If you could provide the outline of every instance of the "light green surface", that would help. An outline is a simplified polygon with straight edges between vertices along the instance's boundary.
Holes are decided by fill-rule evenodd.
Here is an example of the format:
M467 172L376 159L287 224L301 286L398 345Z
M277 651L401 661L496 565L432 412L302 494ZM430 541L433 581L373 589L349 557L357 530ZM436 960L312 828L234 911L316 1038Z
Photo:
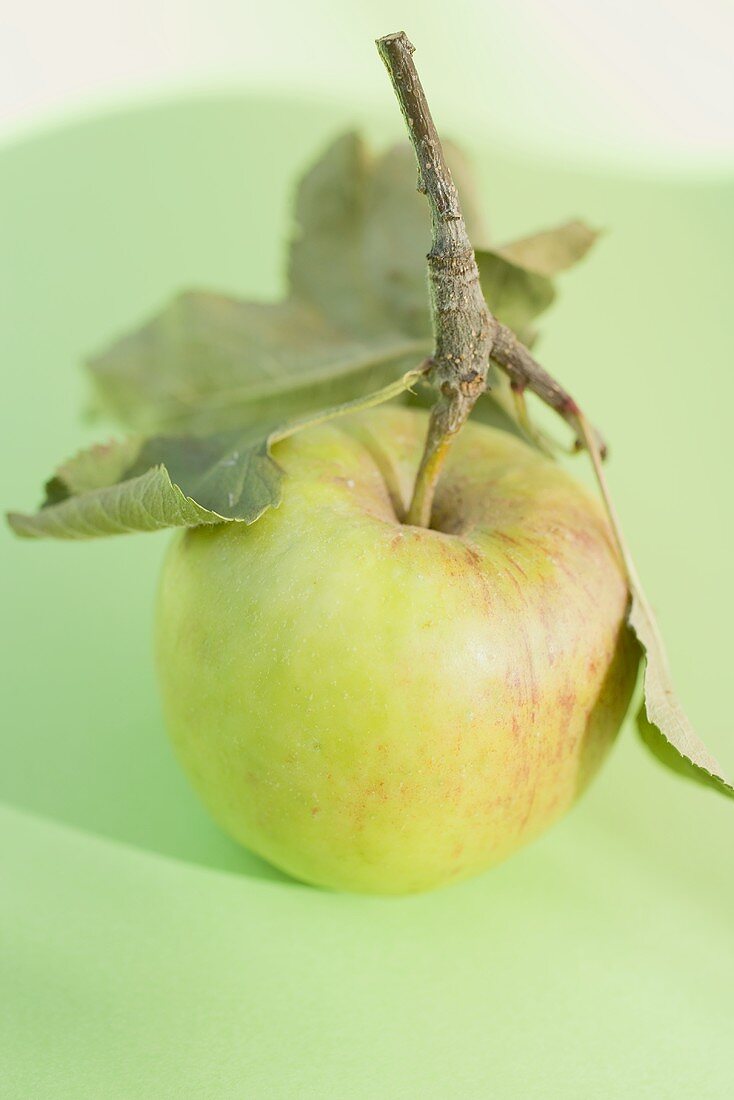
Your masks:
M150 656L152 602L166 535L76 545L20 543L1 533L4 715L0 793L12 807L1 816L0 1053L4 1094L12 1098L327 1097L728 1097L734 970L731 805L657 767L628 729L581 806L541 841L482 878L421 898L385 901L328 894L291 883L223 838L190 793L163 737ZM604 427L614 447L609 475L629 536L665 631L680 693L713 751L734 767L730 693L733 528L728 437L734 384L729 365L733 195L727 182L688 184L570 175L494 155L479 160L493 224L499 239L578 213L612 230L583 270L567 279L561 302L545 321L541 355ZM77 421L85 388L76 361L183 285L205 285L265 295L277 290L286 198L295 170L350 117L346 109L217 102L143 110L29 139L0 157L2 430L1 500L5 506L31 506L55 460L96 435Z

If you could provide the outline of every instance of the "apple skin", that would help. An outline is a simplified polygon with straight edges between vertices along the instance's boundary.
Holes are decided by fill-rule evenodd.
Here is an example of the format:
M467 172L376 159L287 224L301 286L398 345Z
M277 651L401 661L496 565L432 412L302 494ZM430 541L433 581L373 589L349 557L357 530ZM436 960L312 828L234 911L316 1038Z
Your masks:
M276 446L274 456L285 471L282 504L249 527L235 523L187 530L175 537L164 566L157 618L157 661L168 728L179 758L201 798L224 829L243 844L298 879L342 890L398 894L430 889L478 873L531 840L571 806L607 753L628 707L638 664L638 650L625 623L628 591L601 508L591 496L558 467L507 433L469 422L453 446L437 492L432 530L401 525L425 437L426 414L391 406L308 430Z

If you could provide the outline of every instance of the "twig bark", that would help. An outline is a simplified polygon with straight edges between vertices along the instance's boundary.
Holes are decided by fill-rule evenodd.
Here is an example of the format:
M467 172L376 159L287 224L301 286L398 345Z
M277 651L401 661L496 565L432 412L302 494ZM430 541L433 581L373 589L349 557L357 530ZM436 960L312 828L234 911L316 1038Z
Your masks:
M495 323L482 294L477 266L457 194L412 57L414 49L403 31L378 39L377 46L395 90L418 162L418 189L427 196L431 214L432 246L427 258L431 308L435 346L430 379L440 392L431 413L426 444L406 522L422 526L429 526L435 487L452 440L467 419L478 397L484 392Z
M522 392L529 390L560 415L574 430L578 429L580 409L575 400L535 359L510 328L496 321L491 355L493 360L509 377L513 389ZM590 429L595 433L596 443L602 456L606 456L607 446L597 429ZM577 433L577 448L584 446L583 438Z
M543 368L509 328L496 320L484 300L474 253L468 237L458 197L412 56L414 48L403 31L377 39L377 48L386 67L403 114L418 164L418 189L427 196L431 215L432 245L427 257L430 300L435 347L429 377L440 394L431 412L426 440L406 523L429 527L435 488L454 436L463 426L479 396L486 390L490 357L506 373L518 395L530 389L577 430L580 410L575 401ZM597 434L597 444L602 454L606 453L605 441ZM584 442L577 436L576 444L579 448Z

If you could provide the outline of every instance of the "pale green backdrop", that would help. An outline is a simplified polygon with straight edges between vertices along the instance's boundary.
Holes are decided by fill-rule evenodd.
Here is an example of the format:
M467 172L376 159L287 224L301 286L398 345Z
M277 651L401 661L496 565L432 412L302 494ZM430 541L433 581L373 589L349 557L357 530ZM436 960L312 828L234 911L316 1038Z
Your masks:
M14 1100L164 1100L170 1098L345 1098L729 1097L733 974L732 804L661 770L626 728L605 771L577 810L542 841L482 878L430 896L388 901L333 895L290 882L222 837L197 804L172 759L162 727L150 662L151 606L166 534L82 544L22 543L0 533L3 632L0 956L2 1094ZM681 694L710 747L734 770L731 707L732 555L730 297L734 197L729 179L671 180L571 172L491 151L470 138L497 239L579 214L610 230L591 260L563 283L561 300L546 319L539 353L603 426L612 444L611 481L639 565L661 618ZM78 360L184 285L211 286L264 297L279 290L287 198L294 175L355 114L346 107L233 98L146 107L29 136L0 155L2 261L0 360L3 383L0 481L2 506L29 508L55 461L101 433L79 423L85 392ZM366 118L371 133L399 134L398 121Z

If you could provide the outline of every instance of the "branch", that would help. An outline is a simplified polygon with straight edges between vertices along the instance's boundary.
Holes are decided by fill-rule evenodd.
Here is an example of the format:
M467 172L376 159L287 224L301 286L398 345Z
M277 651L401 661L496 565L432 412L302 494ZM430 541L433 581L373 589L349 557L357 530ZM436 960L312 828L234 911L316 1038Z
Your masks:
M508 376L515 391L521 393L528 389L539 397L577 431L579 421L580 409L575 401L535 359L510 328L498 322L496 328L491 354L494 361ZM594 429L597 446L602 456L606 456L607 446L599 432ZM583 438L577 433L577 449L584 447Z
M418 162L418 189L426 195L431 212L432 246L427 258L430 299L435 347L432 359L431 380L440 393L431 413L427 438L406 522L428 527L435 488L452 439L467 419L478 397L484 392L496 323L483 299L475 257L466 229L458 197L412 57L414 49L403 31L377 40L377 47L392 82Z
M432 245L427 258L431 312L435 347L428 376L440 395L431 411L428 432L406 523L429 527L435 489L453 438L467 419L478 397L486 390L490 356L508 376L519 400L528 388L577 430L580 410L573 398L547 373L508 327L496 321L484 300L474 253L466 229L458 197L413 59L414 48L403 31L377 39L377 48L389 74L418 162L418 189L427 196L431 215ZM606 444L596 432L599 451L606 455ZM579 450L585 444L577 432L576 446Z

